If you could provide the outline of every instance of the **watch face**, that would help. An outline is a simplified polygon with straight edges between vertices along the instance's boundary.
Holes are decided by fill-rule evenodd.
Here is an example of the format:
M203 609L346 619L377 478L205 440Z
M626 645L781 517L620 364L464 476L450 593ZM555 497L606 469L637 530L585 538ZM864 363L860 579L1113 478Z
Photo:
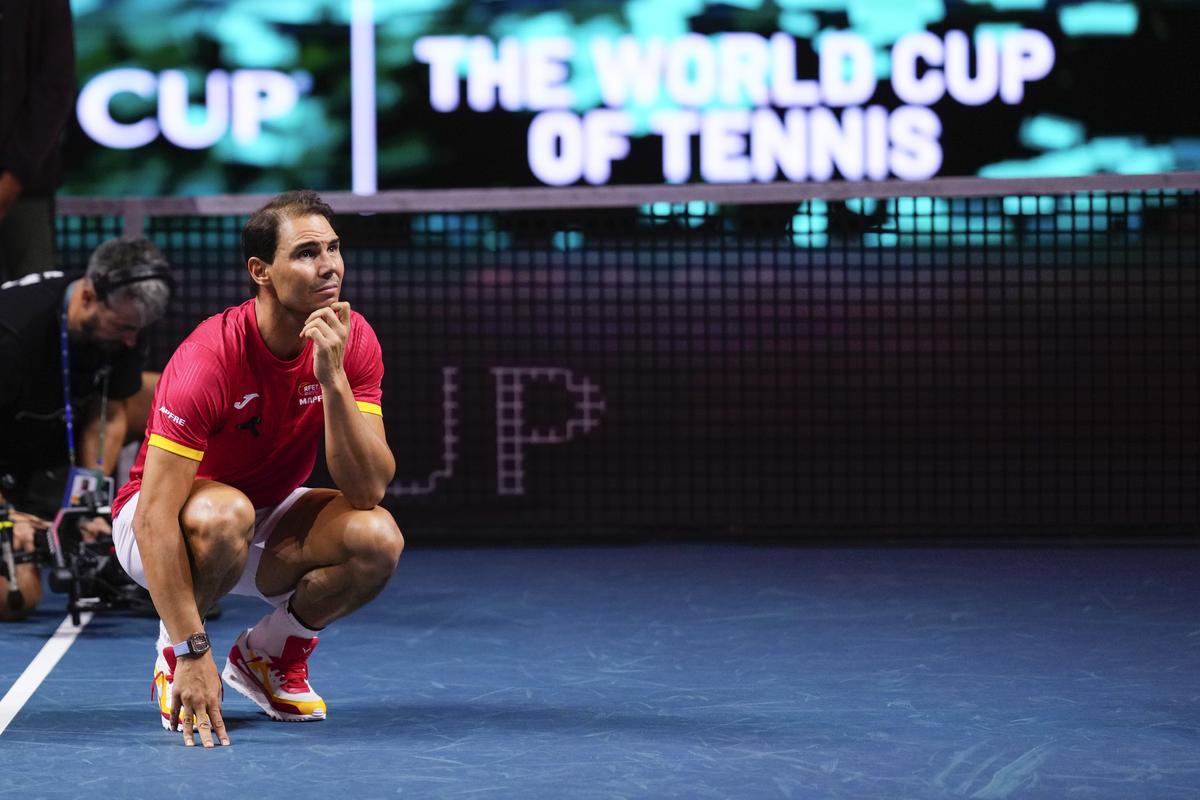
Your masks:
M200 655L208 651L211 645L207 636L205 633L198 633L188 637L189 648L190 652L195 655Z

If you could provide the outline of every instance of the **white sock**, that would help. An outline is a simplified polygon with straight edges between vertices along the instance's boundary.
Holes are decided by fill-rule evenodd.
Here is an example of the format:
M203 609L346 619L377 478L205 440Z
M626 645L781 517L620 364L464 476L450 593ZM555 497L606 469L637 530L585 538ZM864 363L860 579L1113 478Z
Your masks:
M271 654L281 654L287 638L294 636L306 640L318 637L320 631L309 628L299 621L291 611L290 602L284 604L262 618L250 631L247 641L251 648Z

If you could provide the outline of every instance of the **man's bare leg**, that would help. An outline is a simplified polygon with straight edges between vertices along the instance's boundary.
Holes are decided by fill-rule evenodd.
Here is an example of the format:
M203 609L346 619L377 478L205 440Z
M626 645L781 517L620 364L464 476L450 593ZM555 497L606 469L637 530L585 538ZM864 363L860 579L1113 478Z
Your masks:
M237 489L214 481L198 479L180 513L180 521L191 563L194 591L198 609L202 614L236 585L244 569L254 531L255 511L247 497Z
M273 719L288 721L312 721L326 719L326 703L308 682L308 660L323 627L357 609L378 595L395 569L403 547L403 538L390 514L379 508L364 510L354 508L336 490L311 490L302 495L280 520L266 547L256 575L258 591L268 597L291 594L288 602L274 610L237 638L222 674L226 683L259 705Z
M266 548L257 573L258 589L266 596L279 595L295 589L290 605L294 614L310 628L319 629L363 606L379 594L395 570L404 546L403 537L392 516L382 508L363 510L353 508L336 490L312 490L300 498L281 520Z

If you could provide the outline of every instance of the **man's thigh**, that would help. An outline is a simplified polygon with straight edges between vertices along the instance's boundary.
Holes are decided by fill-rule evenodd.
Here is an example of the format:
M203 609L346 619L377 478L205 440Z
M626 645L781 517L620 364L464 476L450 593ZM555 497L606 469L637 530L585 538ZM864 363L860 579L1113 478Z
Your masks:
M179 519L181 530L185 536L189 527L200 527L209 516L222 513L223 509L232 504L242 504L249 505L249 501L241 491L232 486L208 479L196 478L180 512ZM120 565L133 580L144 588L149 588L133 525L137 507L141 500L141 490L130 498L113 521L113 541Z
M299 498L278 522L266 543L256 577L259 593L269 597L292 591L304 575L316 568L338 564L346 561L345 534L350 520L355 514L370 513L356 509L347 502L339 491L332 489L311 489Z

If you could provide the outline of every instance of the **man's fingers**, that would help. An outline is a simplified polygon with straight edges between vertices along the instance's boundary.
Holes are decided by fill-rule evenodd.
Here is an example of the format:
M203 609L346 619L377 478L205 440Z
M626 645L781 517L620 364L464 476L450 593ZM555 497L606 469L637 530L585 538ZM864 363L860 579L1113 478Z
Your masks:
M169 729L173 731L177 730L180 721L181 713L181 705L179 697L173 697L172 707L169 722Z
M230 742L220 710L213 710L210 714L213 729L222 745L228 746Z
M194 716L191 710L185 706L180 710L181 721L183 725L183 739L185 746L189 747L194 746L194 731L193 724Z
M328 323L322 320L313 320L306 323L303 327L301 333L302 337L312 331L319 330L329 330Z
M22 522L27 523L37 530L47 530L50 526L51 522L34 515L26 512L10 511L10 519L15 523Z
M111 528L107 521L102 517L95 517L79 524L79 529L84 532L92 535L107 534L111 534Z
M331 325L342 321L336 305L330 306L320 308L312 312L306 320L306 324L311 324L319 319L324 319Z
M337 341L329 331L318 326L312 326L303 330L300 337L310 339L316 344L328 348Z
M328 307L324 307L312 312L305 322L306 327L322 321L329 326L331 330L346 330L350 319L350 308L348 303L340 302Z
M339 334L331 325L327 320L319 319L308 322L302 329L300 336L305 337L314 331L320 331L333 338L338 338Z
M199 732L202 745L206 748L211 748L214 746L213 739L213 724L210 716L205 709L198 709L196 713L196 728Z
M323 325L328 326L330 331L346 327L346 320L331 308L318 308L317 311L312 312L304 322L305 326L312 325Z
M332 312L332 315L343 324L347 323L350 318L350 304L346 301L339 300L329 306L325 307L314 313L325 312ZM328 316L323 313L322 316Z

